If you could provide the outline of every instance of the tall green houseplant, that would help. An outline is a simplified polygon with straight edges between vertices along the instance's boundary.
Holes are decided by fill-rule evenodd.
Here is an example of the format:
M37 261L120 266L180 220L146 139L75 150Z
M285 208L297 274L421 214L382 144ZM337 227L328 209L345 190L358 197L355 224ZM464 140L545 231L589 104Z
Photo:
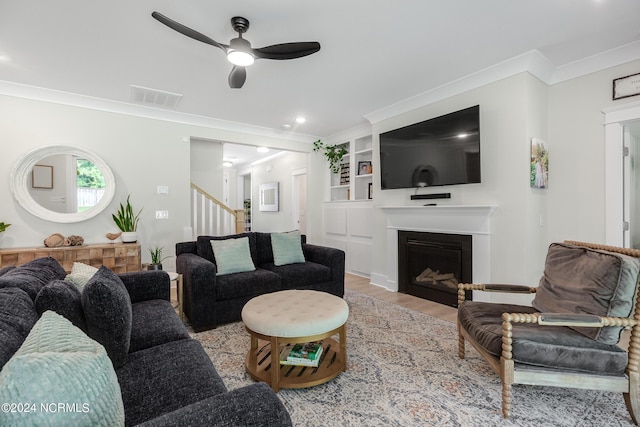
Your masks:
M137 231L140 213L142 212L142 208L134 215L132 207L130 203L130 194L126 201L126 207L121 202L119 209L116 214L112 214L112 217L115 223L122 232L133 232Z

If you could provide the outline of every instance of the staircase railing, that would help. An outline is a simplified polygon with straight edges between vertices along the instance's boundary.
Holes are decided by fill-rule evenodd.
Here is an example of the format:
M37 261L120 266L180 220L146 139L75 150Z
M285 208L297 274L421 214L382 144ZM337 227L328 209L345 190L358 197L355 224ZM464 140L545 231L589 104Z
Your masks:
M227 235L245 232L245 213L244 209L232 209L196 185L191 182L191 192L192 214L191 222L194 238L203 235Z

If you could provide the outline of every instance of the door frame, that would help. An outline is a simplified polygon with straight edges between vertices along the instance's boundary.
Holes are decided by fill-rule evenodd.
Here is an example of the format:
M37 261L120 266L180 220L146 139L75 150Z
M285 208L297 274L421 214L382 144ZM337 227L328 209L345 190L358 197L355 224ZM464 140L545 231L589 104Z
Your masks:
M624 164L625 124L632 121L640 120L640 101L602 110L605 116L604 124L605 130L605 244L622 247L629 245L629 238L625 239L624 221L626 220L625 213L625 206L629 206L630 200L625 200L625 189L629 183L625 183Z

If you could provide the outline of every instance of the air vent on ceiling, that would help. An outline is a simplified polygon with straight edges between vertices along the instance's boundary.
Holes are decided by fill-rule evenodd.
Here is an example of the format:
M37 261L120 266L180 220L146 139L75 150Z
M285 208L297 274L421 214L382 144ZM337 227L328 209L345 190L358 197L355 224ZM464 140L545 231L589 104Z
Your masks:
M178 105L183 95L144 87L141 86L131 85L131 93L130 98L131 102L167 108L177 108Z

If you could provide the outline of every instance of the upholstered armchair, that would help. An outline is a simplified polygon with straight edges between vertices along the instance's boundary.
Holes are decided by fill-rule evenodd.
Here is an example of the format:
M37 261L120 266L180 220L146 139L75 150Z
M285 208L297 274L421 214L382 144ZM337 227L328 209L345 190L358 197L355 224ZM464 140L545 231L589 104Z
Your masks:
M640 419L639 373L640 357L640 307L637 303L640 266L640 250L569 241L551 244L547 254L543 276L537 288L513 285L458 284L458 325L459 357L464 359L466 339L502 378L502 414L507 419L511 414L512 384L523 384L564 387L622 392L631 417L636 425ZM464 301L467 290L498 292L515 292L536 293L531 306L470 301ZM623 328L632 329L627 352L618 346Z

